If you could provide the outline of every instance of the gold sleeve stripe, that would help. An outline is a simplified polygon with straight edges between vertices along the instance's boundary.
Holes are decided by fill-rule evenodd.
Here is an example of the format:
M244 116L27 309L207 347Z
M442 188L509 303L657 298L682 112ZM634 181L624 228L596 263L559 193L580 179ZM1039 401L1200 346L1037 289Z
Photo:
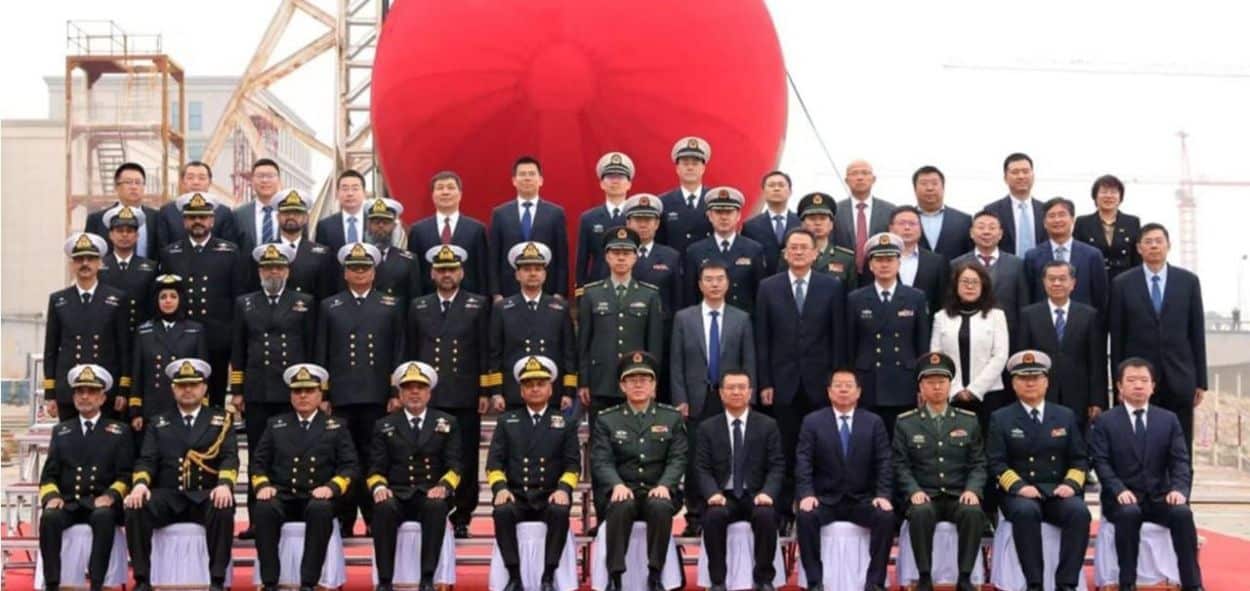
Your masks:
M367 477L367 486L371 489L376 486L381 485L385 486L388 485L388 480L384 476L377 474Z
M1077 483L1080 486L1084 487L1086 475L1084 471L1073 469L1069 469L1065 475L1065 480L1070 480Z
M218 473L218 479L221 480L221 479L228 480L232 483L237 482L237 470L220 470Z
M47 496L51 494L58 494L60 493L58 485L54 483L50 483L41 486L39 490L39 495L41 502Z
M1014 484L1022 479L1014 470L1007 470L999 477L998 481L1001 488L1005 491L1009 491Z
M45 378L43 382L43 388L46 390L54 390L56 387L56 380L53 378Z
M255 475L250 478L251 485L253 489L257 489L264 485L269 484L270 481L267 476L263 475Z
M502 385L503 381L503 376L502 372L492 372L485 375L483 378L482 387L493 387Z
M136 485L141 483L145 484L149 482L151 478L149 473L145 471L135 471L132 476L132 484Z
M579 298L583 296L585 291L585 287L579 287L575 289L575 293L574 295Z
M487 474L488 485L493 486L498 482L506 481L506 476L503 470L489 470Z
M566 387L577 387L578 383L578 378L577 374L573 373L569 373L564 375L563 380L563 385Z
M142 397L130 397L128 400L128 405L132 407L140 407L143 405L143 401Z
M458 488L461 478L459 474L454 470L448 470L441 478L441 480L444 480L450 484L453 489Z
M132 385L132 381L131 377L127 376L121 376L119 383L119 387L129 387Z
M579 477L578 473L572 472L565 472L560 478L559 482L566 484L571 488L576 488L578 481Z
M336 476L331 479L331 483L337 486L339 489L340 494L346 494L350 483L350 479L346 477L342 476Z
M233 385L240 384L244 383L244 371L231 371L229 378L229 383Z
M491 374L480 374L479 381L479 387L486 388L491 386Z
M124 482L119 480L113 483L110 487L110 489L115 490L119 495L124 496L129 492L129 486Z

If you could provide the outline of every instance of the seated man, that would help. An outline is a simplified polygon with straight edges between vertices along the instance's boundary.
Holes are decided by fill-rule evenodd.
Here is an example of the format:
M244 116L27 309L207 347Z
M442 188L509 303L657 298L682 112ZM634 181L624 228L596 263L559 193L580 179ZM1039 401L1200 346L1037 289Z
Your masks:
M976 415L970 411L952 407L948 403L949 387L955 371L954 361L944 354L931 351L916 361L917 378L923 407L899 415L893 439L893 454L898 490L906 496L910 540L919 576L915 589L919 591L933 591L931 572L934 532L939 521L952 521L958 530L958 591L972 591L971 573L980 550L981 538L987 519L979 503L986 477L983 441Z
M349 483L358 473L357 455L349 433L342 422L319 411L323 389L328 377L325 369L313 364L296 364L286 369L282 377L289 389L292 412L280 414L269 419L249 464L250 478L257 500L252 518L263 591L277 591L280 573L279 542L283 522L300 521L305 523L304 549L300 567L300 591L311 591L319 582L329 541L333 533L334 505L347 492Z
M647 525L648 591L664 591L660 576L666 561L666 554L672 531L672 519L680 502L677 490L686 468L688 443L681 414L673 407L655 402L658 362L650 355L640 350L621 355L617 368L620 389L624 394L627 402L600 411L594 425L592 437L592 469L597 495L608 499L604 520L607 526L606 559L610 579L605 591L621 591L621 577L626 569L625 556L634 522L640 515Z
M122 501L129 488L133 459L131 431L124 423L103 417L101 411L113 382L112 376L100 365L86 364L73 366L67 375L77 416L61 422L53 430L48 454L41 473L39 495L43 509L39 526L39 537L46 591L57 591L60 583L62 539L63 531L73 525L86 523L92 527L92 540L88 576L91 591L102 589L114 541L115 529L123 520Z
M1059 404L1047 404L1045 400L1051 363L1050 357L1041 351L1025 350L1014 354L1006 363L1019 404L1012 404L995 411L990 419L986 447L989 470L1007 496L1002 503L1003 516L1011 522L1013 539L1028 591L1042 591L1044 578L1041 527L1043 522L1055 525L1063 530L1054 580L1056 591L1075 591L1080 578L1089 537L1090 514L1082 496L1088 462L1080 425L1073 411Z
M392 382L399 392L399 400L403 408L377 421L372 438L369 476L367 480L375 504L372 527L379 591L390 591L393 577L398 531L403 521L416 520L421 523L420 591L434 591L433 580L447 528L446 521L454 491L460 482L461 450L458 427L453 415L428 407L432 391L439 378L433 368L422 362L410 361L400 364L392 374Z
M487 479L493 495L493 512L496 542L509 575L506 591L523 591L516 527L521 521L543 521L547 528L541 591L554 591L554 575L568 536L572 493L582 470L577 421L567 421L556 405L550 404L558 371L554 361L544 356L530 356L514 363L513 376L519 385L524 407L508 411L500 416L492 437L487 458Z
M865 578L865 590L883 590L896 521L891 503L893 476L890 445L884 423L876 414L857 407L861 391L856 372L848 367L832 372L827 390L832 408L813 411L804 418L798 440L796 455L796 486L799 503L797 529L800 554L809 589L822 589L821 528L834 521L849 521L870 530L869 562Z
M774 560L777 544L778 517L775 502L781 492L785 463L780 432L774 419L761 413L751 413L749 407L753 394L750 375L743 369L731 369L721 374L719 395L724 411L702 421L698 426L695 465L696 482L689 485L700 487L707 504L703 519L703 533L712 591L725 591L727 532L730 521L750 521L754 538L754 560L753 579L756 591L772 591L775 575Z
M1121 362L1117 369L1117 388L1123 403L1099 416L1090 428L1090 449L1092 461L1102 487L1101 504L1105 517L1115 525L1115 544L1119 568L1120 591L1135 590L1141 525L1144 520L1169 528L1178 563L1180 581L1185 591L1201 590L1202 577L1197 558L1197 538L1192 511L1187 503L1192 484L1192 471L1187 444L1176 414L1148 403L1156 387L1154 367L1143 358L1131 357Z
M231 410L206 406L208 379L212 371L208 362L194 358L175 359L164 369L172 384L176 407L159 415L146 427L143 444L134 468L133 489L125 500L127 540L136 583L135 591L151 591L149 577L153 532L157 528L180 522L200 523L205 527L209 555L210 591L222 591L231 554L234 519L234 486L239 466Z

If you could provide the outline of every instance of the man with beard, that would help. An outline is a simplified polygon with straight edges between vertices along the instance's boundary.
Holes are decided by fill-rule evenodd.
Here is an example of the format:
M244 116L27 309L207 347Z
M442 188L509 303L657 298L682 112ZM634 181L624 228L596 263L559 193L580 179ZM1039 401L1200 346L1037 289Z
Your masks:
M366 202L364 210L367 218L367 242L378 249L381 255L381 261L376 268L374 288L383 294L394 296L402 307L406 306L410 301L421 294L421 285L416 257L412 253L400 248L393 247L392 242L396 224L405 209L398 201L386 198L376 198Z
M285 283L292 291L312 296L314 304L335 292L337 270L332 253L328 247L305 238L310 203L298 190L288 190L276 203L280 234L277 242L291 248L293 253L288 265L289 273ZM255 291L259 289L257 266L254 261L248 260L245 287L247 291Z
M102 258L99 276L100 282L122 290L130 301L129 312L129 327L131 332L152 314L150 299L152 282L157 273L156 261L135 255L135 248L138 238L138 229L145 224L145 216L141 210L120 204L104 212L103 223L108 229L107 241L112 243L113 249Z

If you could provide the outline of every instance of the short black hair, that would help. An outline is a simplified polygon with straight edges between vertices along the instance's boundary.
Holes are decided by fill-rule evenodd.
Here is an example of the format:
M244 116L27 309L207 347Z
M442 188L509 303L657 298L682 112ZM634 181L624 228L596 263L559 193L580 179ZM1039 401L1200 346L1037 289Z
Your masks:
M143 166L134 162L125 162L116 169L114 175L114 180L115 184L120 181L121 175L123 172L129 170L138 172L146 184L146 172Z
M1156 222L1152 222L1144 225L1141 228L1138 235L1138 242L1140 243L1142 238L1149 232L1156 230L1162 232L1170 244L1170 234L1164 225Z
M800 227L801 228L794 228L786 232L781 243L782 248L785 248L788 244L789 240L795 235L807 235L811 240L813 245L817 244L816 238L812 232Z
M1001 218L994 212L987 209L983 209L973 214L973 222L983 217L988 217L993 219L1000 224L1000 228L1002 225Z
M903 213L913 213L919 220L921 217L921 212L917 207L910 205L899 205L890 214L888 220L888 224L891 225L894 223L897 216Z
M534 165L537 169L540 176L542 173L541 164L535 157L528 155L523 155L514 162L512 169L513 176L515 176L518 170L521 165L530 164Z
M1054 259L1053 259L1043 264L1041 271L1042 278L1044 278L1048 270L1052 268L1063 267L1068 272L1069 276L1075 279L1076 275L1074 266L1070 262Z
M1147 368L1153 382L1157 380L1155 368L1151 362L1141 357L1134 356L1125 359L1118 364L1116 368L1116 382L1122 381L1126 369L1131 368Z
M193 160L186 163L182 168L182 175L185 175L188 170L192 167L201 167L205 169L210 180L212 180L213 176L211 167L205 162L198 160Z
M267 158L261 158L254 161L254 162L251 168L251 172L255 172L258 167L265 166L272 166L277 172L281 172L280 166L273 159Z
M747 378L748 386L752 386L751 374L743 368L734 367L722 370L719 384L723 385L726 378L733 376L743 376Z
M792 181L790 176L786 173L780 170L771 170L761 177L761 189L765 186L768 179L774 176L779 176L784 178L788 187L792 187Z
M356 178L360 180L362 189L366 188L366 180L363 174L353 169L347 169L340 173L336 179L336 183L346 178Z
M919 177L926 174L934 174L938 175L943 185L945 184L945 177L941 170L934 166L928 164L917 169L912 176L913 189L916 185Z
M854 378L856 386L859 386L858 374L852 367L846 366L838 366L829 375L827 382L827 386L832 387L834 377L839 374L844 374L852 376Z
M1120 201L1122 204L1125 193L1125 187L1122 181L1114 175L1107 174L1099 177L1094 181L1091 187L1091 198L1096 200L1099 189L1104 188L1115 189L1120 195Z
M1033 167L1033 161L1027 154L1020 152L1016 152L1008 155L1003 162L1003 172L1006 173L1010 164L1021 160L1026 161L1029 163L1031 170Z
M699 266L697 279L702 279L704 271L718 269L724 271L728 274L728 265L717 258L709 258Z
M1062 206L1068 211L1071 216L1075 216L1075 204L1070 200L1063 197L1055 197L1046 201L1042 206L1043 215L1046 215L1052 209L1056 207Z
M433 191L435 185L438 181L445 180L454 180L458 189L463 190L463 185L461 177L455 172L449 170L446 170L435 173L430 180L430 190Z

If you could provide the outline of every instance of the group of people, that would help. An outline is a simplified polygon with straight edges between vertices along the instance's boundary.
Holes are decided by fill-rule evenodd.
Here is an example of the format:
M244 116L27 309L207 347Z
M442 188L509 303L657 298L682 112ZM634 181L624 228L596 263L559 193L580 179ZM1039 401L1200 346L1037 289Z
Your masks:
M966 590L981 537L1000 511L1011 523L1029 588L1042 586L1040 522L1056 523L1065 531L1055 582L1075 588L1089 534L1083 487L1091 467L1102 484L1104 515L1115 523L1122 589L1135 584L1137 537L1143 519L1170 526L1186 590L1201 587L1189 497L1193 407L1201 402L1207 380L1199 278L1167 262L1169 232L1119 211L1125 186L1109 175L1092 185L1098 212L1077 219L1070 199L1034 200L1032 159L1012 153L1002 165L1009 194L972 216L944 205L944 174L930 165L912 175L917 205L894 205L874 196L872 165L856 160L847 169L848 198L810 192L790 212L790 176L775 170L761 178L764 211L743 223L740 189L703 186L712 148L691 136L671 149L680 187L661 195L630 192L635 165L625 153L609 152L595 166L606 201L582 214L572 277L563 208L541 195L541 164L524 156L512 168L516 198L494 208L489 226L461 214L462 179L452 171L436 174L429 185L436 212L407 229L407 249L396 246L404 207L389 198L365 199L364 176L348 170L337 178L338 213L320 220L309 239L309 200L282 187L278 163L262 158L251 167L253 200L232 211L212 195L209 165L193 161L182 168L183 195L158 211L142 204L145 170L129 162L115 172L119 202L95 214L65 244L75 284L50 296L44 364L48 414L59 417L41 482L41 545L53 589L61 531L76 522L93 524L92 586L102 583L114 524L125 523L138 588L146 588L153 529L184 520L206 525L213 585L220 588L229 560L239 462L233 429L242 420L249 452L248 536L255 537L263 587L278 585L278 535L285 520L307 523L300 584L315 586L334 518L349 535L360 512L375 546L379 588L390 588L400 523L422 522L421 585L431 587L443 536L467 537L477 499L482 415L498 413L484 472L493 497L495 533L514 591L521 590L516 524L539 519L548 524L543 586L547 591L568 530L571 498L583 473L577 431L583 410L590 425L589 479L606 543L610 591L619 589L632 522L647 522L649 588L658 589L673 517L685 506L686 536L704 536L713 590L724 588L727 526L748 519L755 535L755 587L770 590L777 535L795 528L809 588L821 587L820 526L852 520L873 532L865 589L881 589L892 539L905 519L923 590L931 587L932 534L938 521L955 521L959 534L959 587Z

